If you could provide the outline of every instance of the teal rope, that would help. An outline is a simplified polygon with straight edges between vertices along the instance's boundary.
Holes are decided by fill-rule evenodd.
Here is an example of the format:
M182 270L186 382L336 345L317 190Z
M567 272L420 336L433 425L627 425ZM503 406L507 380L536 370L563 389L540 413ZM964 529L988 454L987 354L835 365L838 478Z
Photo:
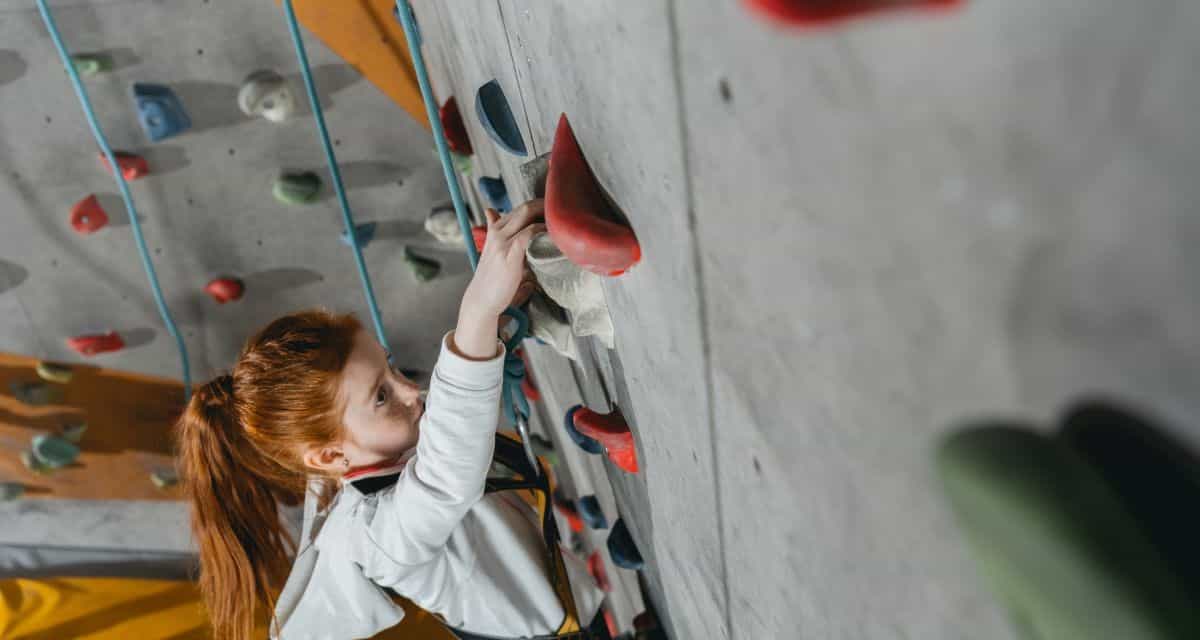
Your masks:
M332 179L347 235L353 252L358 273L364 292L378 341L386 351L390 352L375 294L365 262L356 231L352 212L346 193L338 163L332 146L304 44L299 29L293 6L292 0L282 0L288 26L298 59L309 100Z
M94 137L105 156L114 175L130 220L130 225L143 267L146 273L158 311L168 331L174 339L180 356L185 402L190 398L191 384L189 357L185 343L167 305L143 236L137 212L127 183L120 169L113 151L101 129L87 93L45 0L36 0L40 13L74 88Z

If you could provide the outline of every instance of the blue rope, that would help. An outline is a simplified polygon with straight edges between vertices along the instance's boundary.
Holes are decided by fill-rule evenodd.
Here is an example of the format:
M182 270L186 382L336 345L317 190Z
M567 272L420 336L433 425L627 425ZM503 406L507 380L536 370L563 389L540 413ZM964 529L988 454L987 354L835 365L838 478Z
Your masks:
M320 138L333 181L345 228L353 251L358 272L379 343L390 353L390 349L385 334L382 320L357 234L350 205L347 198L339 166L333 149L307 55L299 29L293 6L292 0L283 0L288 26L301 69L302 75Z
M143 236L137 212L127 183L121 171L114 153L101 129L87 93L45 0L36 0L40 13L81 104L85 116L95 139L104 154L116 180L130 220L130 225L143 267L146 273L157 308L167 329L174 339L180 356L185 402L190 398L191 382L189 359L186 345L164 299L163 293Z

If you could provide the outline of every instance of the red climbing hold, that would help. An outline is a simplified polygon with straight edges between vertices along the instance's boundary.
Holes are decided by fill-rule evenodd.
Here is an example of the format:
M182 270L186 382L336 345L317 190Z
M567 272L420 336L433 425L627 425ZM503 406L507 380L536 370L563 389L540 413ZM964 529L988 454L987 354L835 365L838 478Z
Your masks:
M451 151L466 156L473 155L473 149L462 117L457 105L455 97L451 96L439 109L439 117L447 143Z
M82 356L92 356L109 352L118 351L124 348L125 344L118 332L110 332L105 334L94 334L77 336L67 339L67 345Z
M522 348L518 353L525 367L525 375L522 379L521 384L521 389L525 397L531 402L539 402L541 399L540 391L537 387L532 378L532 368L525 352Z
M582 434L598 442L606 449L609 459L617 466L631 473L636 473L640 470L633 436L626 421L617 409L608 414L601 414L584 407L576 411L573 417L575 427Z
M243 296L245 288L241 280L234 278L219 278L212 281L205 287L205 291L219 304L238 300Z
M610 637L615 638L619 637L619 630L612 612L607 608L603 610L604 620Z
M568 522L569 528L576 533L581 533L585 525L579 513L573 504L564 500L560 500L556 497L554 505L559 512Z
M610 592L612 588L605 569L602 557L598 551L595 551L589 556L587 564L588 570L594 579L598 587L605 592Z
M641 250L633 230L618 222L584 156L565 114L560 118L551 155L546 183L545 216L550 236L565 256L580 267L601 275L614 276L622 274L641 259Z
M473 241L478 252L482 252L487 239L487 226L474 226L471 228Z
M899 9L945 10L954 8L963 4L963 0L743 0L745 5L770 20L786 26L815 28L833 25L849 19L881 11Z
M121 170L123 177L128 181L136 180L149 174L150 172L148 162L142 157L132 153L117 151L114 155ZM100 158L105 167L108 172L112 170L107 157L104 153L100 153Z
M109 218L95 195L91 195L72 206L70 217L70 224L77 233L84 234L90 234L104 227L108 223Z

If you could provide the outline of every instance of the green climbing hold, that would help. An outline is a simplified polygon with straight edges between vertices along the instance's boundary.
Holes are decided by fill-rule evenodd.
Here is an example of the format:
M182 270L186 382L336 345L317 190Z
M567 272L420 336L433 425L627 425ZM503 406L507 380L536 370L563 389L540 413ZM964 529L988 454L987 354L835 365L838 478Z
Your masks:
M283 173L276 181L273 188L273 194L277 201L287 204L298 205L312 203L321 192L322 182L317 174L310 172L298 172L294 173Z
M422 282L427 282L433 279L439 274L441 267L440 263L435 260L417 255L412 251L410 247L406 246L404 250L404 261L410 268L417 279Z
M174 468L167 469L161 468L153 471L150 475L151 480L156 487L161 490L165 490L178 484L179 480L178 474Z
M36 371L39 377L45 381L60 384L68 384L71 380L73 376L73 371L69 366L45 361L39 361L36 366Z
M32 444L32 451L35 458L44 466L50 469L62 468L74 463L80 454L80 448L74 443L60 436L42 434L34 437Z
M71 56L72 62L75 69L81 76L92 76L111 71L113 67L113 63L112 59L109 55L101 53L79 53Z
M61 434L62 438L72 443L78 444L82 439L88 427L86 423L74 423L63 426Z
M32 472L42 475L47 475L54 470L45 465L29 450L25 450L20 452L19 456L22 463L26 468Z
M24 485L17 482L0 482L0 502L12 501L21 497L24 493Z
M49 385L40 381L12 381L10 387L13 396L24 404L32 406L40 406L57 404L61 402L64 396L62 387Z
M453 153L452 156L455 168L460 172L466 174L470 174L473 169L473 162L471 156Z

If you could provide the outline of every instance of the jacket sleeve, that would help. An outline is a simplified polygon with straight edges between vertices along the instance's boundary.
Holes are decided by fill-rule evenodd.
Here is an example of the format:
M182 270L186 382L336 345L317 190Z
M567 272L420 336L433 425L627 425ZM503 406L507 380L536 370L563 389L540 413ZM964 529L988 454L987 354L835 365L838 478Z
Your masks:
M499 343L497 356L487 361L471 361L456 354L447 346L450 338L446 336L433 374L415 453L404 468L394 489L381 497L368 529L368 535L381 552L400 565L419 565L434 559L467 512L482 496L494 449L494 433L498 424L505 347Z

